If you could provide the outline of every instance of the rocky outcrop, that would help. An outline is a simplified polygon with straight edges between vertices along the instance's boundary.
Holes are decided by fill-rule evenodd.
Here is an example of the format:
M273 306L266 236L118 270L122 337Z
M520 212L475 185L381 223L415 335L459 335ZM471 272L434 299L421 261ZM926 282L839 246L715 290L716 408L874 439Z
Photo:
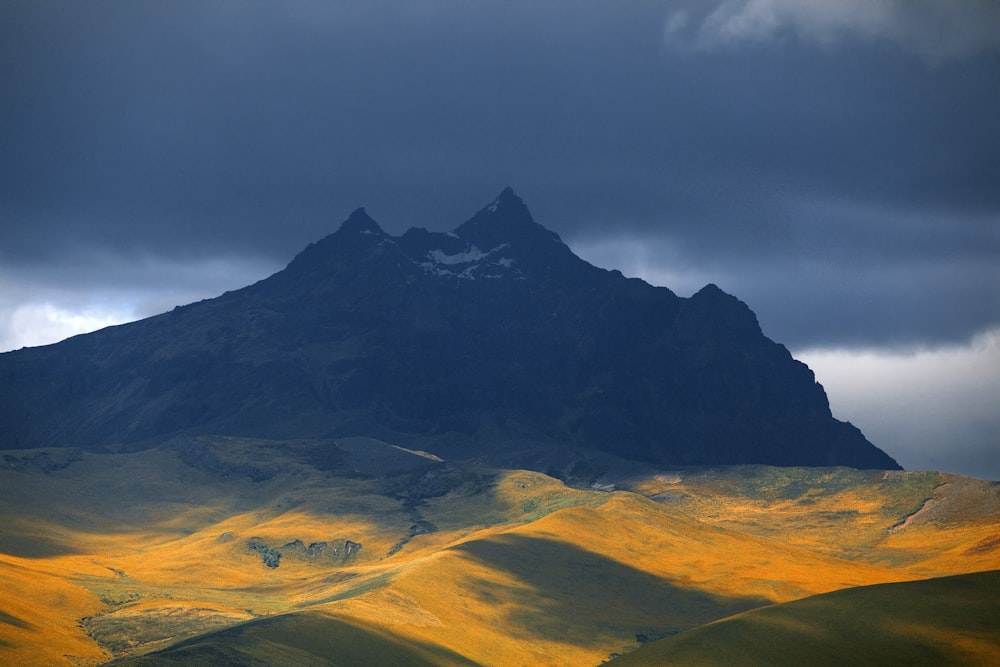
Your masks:
M246 544L247 551L257 553L265 566L274 569L279 566L282 553L277 549L268 545L261 537L251 537Z
M335 565L341 565L355 558L364 546L360 543L347 539L328 541L312 542L307 547L301 539L296 539L277 548L269 545L263 538L254 536L248 539L245 544L246 553L255 553L259 555L264 565L273 569L278 567L282 558L308 562L308 563L328 566Z

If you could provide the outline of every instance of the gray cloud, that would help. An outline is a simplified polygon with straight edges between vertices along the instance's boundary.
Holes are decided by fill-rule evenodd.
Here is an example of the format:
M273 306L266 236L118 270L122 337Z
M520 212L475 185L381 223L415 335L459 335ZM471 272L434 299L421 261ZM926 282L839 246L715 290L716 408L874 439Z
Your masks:
M886 354L883 350L820 349L799 351L797 357L807 362L824 384L836 415L863 425L867 436L895 457L905 468L944 470L1000 481L1000 411L996 410L1000 386L1000 327L977 336L966 345Z
M723 0L712 3L688 3L691 7L675 9L666 21L665 33L668 40L707 50L721 49L748 42L762 43L790 37L828 47L845 40L854 39L883 41L934 64L968 58L1000 49L1000 6L990 0L844 0L834 3L821 0Z
M754 258L709 260L685 251L683 245L668 241L631 239L612 242L570 241L571 247L594 265L618 267L627 275L670 288L686 297L711 282L740 297L755 311L765 334L792 347L838 346L879 347L896 350L968 342L974 335L1000 325L1000 266L992 260L926 261L871 261L862 254L850 261L839 261L824 254L781 256L771 254Z
M688 293L711 281L742 298L757 312L766 333L796 349L843 347L906 350L962 345L1000 323L1000 33L994 1L787 2L783 0L572 2L270 2L71 3L58 0L16 0L0 4L0 340L8 340L15 311L26 321L89 309L95 323L110 312L140 316L183 300L210 296L281 266L308 243L333 231L352 209L362 205L391 233L413 226L450 230L511 184L538 218L591 261Z
M53 263L84 248L180 261L244 254L283 264L303 246L333 230L348 211L363 204L392 232L410 226L451 229L508 183L516 187L544 224L591 247L623 238L676 248L686 263L765 310L793 303L798 323L776 326L775 335L806 341L964 340L998 318L991 265L1000 254L1000 91L995 84L1000 59L975 26L990 25L994 12L990 3L790 3L774 0L689 6L672 3L409 3L404 10L387 3L102 3L100 11L62 2L6 3L0 45L0 263L11 268ZM876 43L933 24L978 46L940 69L884 52ZM727 48L707 53L681 52L663 45L663 24L730 35ZM945 327L909 302L952 314ZM881 317L893 303L906 317ZM847 45L847 33L873 36ZM775 39L794 29L799 40Z
M217 296L225 291L240 288L266 277L281 267L261 258L223 256L185 261L170 261L154 256L124 257L105 252L76 254L57 263L16 268L0 265L0 352L22 347L54 343L73 335L166 312L175 306Z

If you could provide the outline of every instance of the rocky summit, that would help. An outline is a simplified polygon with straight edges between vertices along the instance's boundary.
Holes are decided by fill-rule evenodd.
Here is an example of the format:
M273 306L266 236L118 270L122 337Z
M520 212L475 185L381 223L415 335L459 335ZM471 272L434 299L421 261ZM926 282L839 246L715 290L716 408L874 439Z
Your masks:
M572 449L667 465L753 463L891 469L900 467L851 424L833 419L824 390L807 367L762 333L754 314L743 302L710 284L689 298L580 260L553 232L534 221L523 201L510 189L448 234L413 228L397 238L388 234L361 208L352 213L336 232L308 246L283 270L256 284L134 323L109 328L47 346L0 354L0 447L74 446L92 450L139 450L177 436L220 435L283 439L364 436L421 449L450 460L494 458L510 452Z

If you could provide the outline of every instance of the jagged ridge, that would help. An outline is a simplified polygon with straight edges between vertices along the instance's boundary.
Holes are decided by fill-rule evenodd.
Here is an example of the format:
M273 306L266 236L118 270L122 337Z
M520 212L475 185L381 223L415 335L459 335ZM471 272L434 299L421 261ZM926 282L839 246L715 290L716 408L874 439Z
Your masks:
M141 321L70 339L57 345L0 354L0 440L6 448L56 444L138 447L176 434L222 434L282 438L365 435L413 446L451 458L477 457L515 446L582 446L636 459L671 464L755 463L897 468L896 462L868 442L855 427L832 418L826 396L810 370L762 333L753 312L740 301L711 284L689 298L593 266L576 257L557 235L535 222L524 203L509 188L450 234L414 229L394 238L360 208L336 232L307 247L282 271L252 286Z

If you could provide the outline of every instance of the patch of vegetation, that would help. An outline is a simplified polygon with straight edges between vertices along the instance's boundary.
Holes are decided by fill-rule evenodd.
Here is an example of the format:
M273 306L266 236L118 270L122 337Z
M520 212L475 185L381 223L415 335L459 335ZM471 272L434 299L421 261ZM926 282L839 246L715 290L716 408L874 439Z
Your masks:
M138 610L125 608L108 613L81 619L80 626L90 637L116 657L121 657L162 647L166 644L230 626L248 620L250 615L227 611L204 606L191 606L169 603L162 606Z
M460 491L468 495L474 495L490 489L496 483L496 475L487 471L456 468L439 468L424 472L399 475L391 479L387 485L387 495L416 503L422 501L441 497L452 492Z
M247 542L246 547L248 551L256 552L260 557L265 566L273 569L278 568L282 553L277 549L270 546L260 537L251 537Z
M387 557L391 556L397 553L414 537L419 535L432 533L438 530L434 524L425 520L419 520L411 526L407 535L394 545L387 553Z
M871 473L850 468L822 468L782 467L758 465L726 467L700 473L696 473L695 477L717 477L723 484L730 485L735 495L764 500L807 500L806 494L824 496L833 495L871 481Z
M283 545L280 549L269 545L263 538L254 536L248 539L246 543L246 551L259 554L263 564L270 568L274 569L278 567L283 556L287 556L313 562L323 559L329 564L338 564L343 563L355 557L364 548L362 544L349 539L339 540L332 542L314 542L307 546L299 538Z
M81 451L77 449L53 449L51 450L39 450L27 455L3 454L2 459L4 467L19 471L23 471L27 468L33 467L46 473L58 471L67 468L72 464L83 459Z
M511 498L515 503L511 509L521 509L521 514L510 514L510 520L533 522L557 511L574 507L584 507L595 508L601 506L614 495L604 491L584 490L557 483L536 486L529 484L515 484L511 490L517 490L518 494Z
M563 480L569 484L588 486L598 481L607 472L608 466L598 460L586 458L573 461Z
M179 459L188 466L226 478L233 477L245 477L254 482L266 481L275 478L276 470L245 461L232 460L240 451L239 442L234 439L226 439L222 447L217 447L215 443L207 438L185 438L172 440L168 446L175 451Z
M895 472L887 473L879 485L880 489L885 495L888 502L884 506L888 513L894 514L901 514L903 518L916 512L932 496L934 489L942 483L939 472Z
M102 603L109 606L119 606L140 600L145 596L141 593L135 591L116 595L105 595L100 598Z
M398 665L459 667L477 664L463 656L446 648L400 636L355 620L347 621L325 614L298 612L257 620L190 639L153 654L124 660L117 665L299 665L303 667L338 665Z
M299 450L303 461L320 471L329 472L344 472L347 467L346 453L332 441L320 441L312 443L304 444Z
M356 597L388 586L398 571L391 571L367 578L345 590L340 591L332 595L316 601L315 604L320 605Z

